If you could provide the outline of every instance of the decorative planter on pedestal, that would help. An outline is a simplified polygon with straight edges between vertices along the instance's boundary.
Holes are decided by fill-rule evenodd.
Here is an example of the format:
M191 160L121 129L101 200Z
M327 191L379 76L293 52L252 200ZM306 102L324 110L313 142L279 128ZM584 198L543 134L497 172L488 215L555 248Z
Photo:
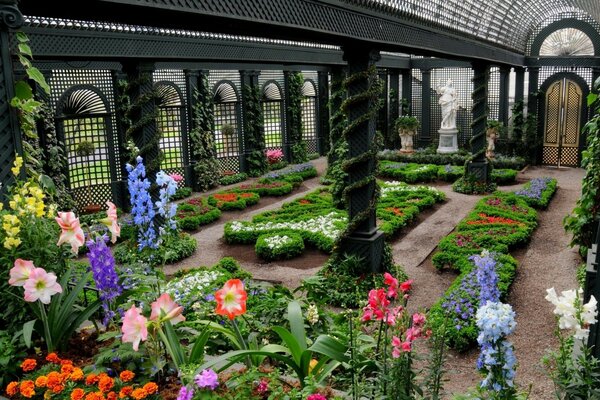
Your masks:
M400 153L414 153L413 144L413 138L416 134L416 130L406 129L401 128L398 130L401 141L401 148Z
M437 153L442 154L447 154L456 153L459 151L458 146L458 138L457 140L458 129L455 128L449 129L442 128L438 130L439 134L439 143Z

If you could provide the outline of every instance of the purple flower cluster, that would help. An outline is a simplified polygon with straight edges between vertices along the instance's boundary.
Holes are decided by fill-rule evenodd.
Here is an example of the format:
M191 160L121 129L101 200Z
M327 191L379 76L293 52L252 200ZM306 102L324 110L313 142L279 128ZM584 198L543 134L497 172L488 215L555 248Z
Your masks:
M483 253L485 254L471 256L470 259L476 266L476 271L475 269L478 284L480 288L480 292L479 297L480 305L484 305L487 301L494 302L500 301L500 293L498 287L498 277L496 273L496 261L492 255Z
M115 261L110 249L106 244L109 238L105 235L98 236L93 240L87 241L87 246L89 251L88 255L90 262L91 269L96 286L99 292L99 296L102 301L102 305L104 310L104 317L103 322L106 326L115 315L115 312L112 310L111 305L116 297L122 293L123 289L119 283L119 279L115 269Z
M136 160L137 164L135 167L129 164L125 165L128 172L128 186L131 204L131 213L134 224L138 226L138 247L140 251L147 247L154 248L158 248L157 236L153 222L155 214L154 207L149 192L150 182L146 177L146 172L142 157L137 156Z
M177 225L174 218L177 211L177 204L169 204L170 198L177 192L177 183L173 178L162 171L159 171L156 175L156 184L160 187L159 196L159 201L155 202L159 214L164 218L169 229L173 231L177 229Z
M452 291L446 298L441 307L450 315L453 316L453 324L457 331L469 325L472 318L478 305L479 290L477 276L477 271L475 269L463 277L459 287Z
M206 369L197 374L194 380L197 386L201 389L215 390L219 385L218 375L211 369Z
M278 171L271 172L263 176L264 178L275 179L279 179L291 174L300 173L309 170L313 169L315 167L310 163L305 163L303 164L298 164L282 170Z
M548 184L552 179L548 177L544 177L542 178L535 178L530 181L524 188L520 190L515 192L516 195L526 197L537 200L541 200L542 194L546 188Z

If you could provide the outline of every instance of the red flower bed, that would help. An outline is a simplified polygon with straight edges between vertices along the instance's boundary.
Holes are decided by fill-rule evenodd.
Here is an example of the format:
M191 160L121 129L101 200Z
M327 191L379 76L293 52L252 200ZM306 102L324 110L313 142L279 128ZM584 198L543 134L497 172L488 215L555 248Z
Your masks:
M214 198L219 202L230 202L237 201L238 199L238 195L234 193L218 193L213 195Z
M390 212L391 212L397 216L403 216L404 214L402 210L400 208L396 207L388 207L383 210Z
M477 214L483 219L466 222L469 225L479 225L496 224L519 225L523 227L524 223L507 218L502 217L490 216L484 213Z

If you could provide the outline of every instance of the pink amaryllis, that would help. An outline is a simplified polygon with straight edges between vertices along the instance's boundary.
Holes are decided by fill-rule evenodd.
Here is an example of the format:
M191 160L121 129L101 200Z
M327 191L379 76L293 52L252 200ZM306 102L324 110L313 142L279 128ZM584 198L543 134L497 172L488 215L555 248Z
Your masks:
M164 321L170 320L173 325L185 321L185 317L182 314L183 308L174 302L171 297L168 293L163 293L158 299L151 304L151 310L150 320L155 320L160 319Z
M125 343L132 343L134 351L138 350L140 342L146 340L148 335L147 326L147 320L133 304L130 309L126 311L123 318L122 333L123 333L122 340Z
M78 218L77 218L73 212L59 212L57 217L55 218L62 231L57 243L58 247L64 243L70 243L73 253L77 254L79 248L84 245L85 237Z
M117 213L117 209L115 204L109 201L106 202L108 208L107 213L107 217L99 221L108 227L108 229L111 234L111 242L115 243L117 239L120 235L121 228L117 221L118 219Z
M25 291L24 296L25 301L30 302L34 302L38 300L44 304L49 304L52 296L58 293L62 293L62 288L58 282L57 284L57 278L55 274L46 272L43 268L34 268L30 273L28 278L24 284Z
M246 311L246 303L247 295L242 282L238 279L231 279L226 282L222 289L218 290L215 294L215 298L217 305L215 312L219 315L225 315L232 321L237 315L243 315Z
M33 262L28 260L24 260L19 258L14 263L14 267L10 270L9 275L10 273L9 285L14 286L24 286L29 277L31 273L35 268Z

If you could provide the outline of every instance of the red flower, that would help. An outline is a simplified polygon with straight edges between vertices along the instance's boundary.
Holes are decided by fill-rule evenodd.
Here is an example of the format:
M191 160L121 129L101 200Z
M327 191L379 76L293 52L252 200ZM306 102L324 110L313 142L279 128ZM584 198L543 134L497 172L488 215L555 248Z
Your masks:
M412 279L411 279L400 284L400 290L405 293L409 291L410 291L413 281Z
M218 290L215 294L215 298L217 305L215 312L220 315L225 315L232 321L237 315L243 315L246 311L246 303L247 295L242 282L238 279L231 279L225 283L222 289Z

